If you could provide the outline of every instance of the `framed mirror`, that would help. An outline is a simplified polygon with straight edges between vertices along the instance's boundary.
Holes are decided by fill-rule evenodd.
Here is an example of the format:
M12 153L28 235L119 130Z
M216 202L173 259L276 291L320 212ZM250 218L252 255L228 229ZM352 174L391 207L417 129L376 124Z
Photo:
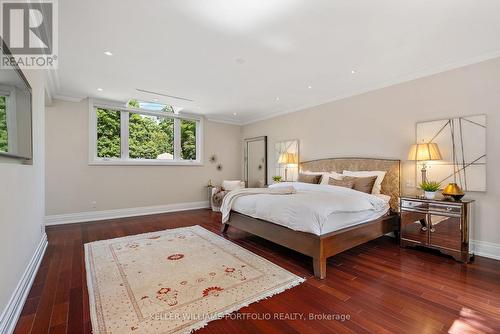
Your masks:
M244 139L244 180L247 188L261 188L267 186L267 135L259 137Z
M275 174L272 176L280 176L282 181L297 181L298 177L299 153L299 140L288 140L275 143L274 154L274 158Z
M425 162L427 179L439 182L444 187L451 182L456 183L465 191L473 191L482 192L486 191L486 181L487 153L486 146L487 124L487 116L482 114L416 123L416 143L433 143L438 147L441 156L436 161L428 161L418 160L416 166L419 171ZM416 172L416 185L422 181L421 173Z
M13 67L0 67L0 157L16 158L31 161L32 157L32 123L31 88L27 80L18 66ZM2 41L1 48L1 54L10 55L10 52Z

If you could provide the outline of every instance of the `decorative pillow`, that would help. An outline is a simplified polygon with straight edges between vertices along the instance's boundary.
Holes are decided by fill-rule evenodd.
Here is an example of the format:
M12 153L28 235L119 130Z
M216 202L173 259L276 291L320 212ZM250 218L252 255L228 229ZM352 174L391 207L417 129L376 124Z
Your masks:
M333 186L337 186L344 187L352 189L354 186L354 180L345 180L347 179L340 180L333 178L329 178L329 180L328 184Z
M222 182L222 186L223 190L230 191L232 191L238 189L244 188L244 184L242 181L238 180L225 180Z
M348 176L344 177L343 181L352 181L353 185L352 189L370 194L372 193L372 190L376 181L377 177L378 176L364 177L355 177Z
M314 184L318 184L322 176L321 174L316 175L312 174L299 173L298 179L298 183L299 182Z
M341 174L340 174L333 171L329 172L324 172L321 178L320 184L324 185L328 185L330 179L342 180L344 176Z
M342 175L346 176L357 177L371 177L376 176L376 180L372 190L371 189L370 193L375 194L380 194L381 192L381 185L383 181L386 174L386 172L384 171L348 171L344 170Z

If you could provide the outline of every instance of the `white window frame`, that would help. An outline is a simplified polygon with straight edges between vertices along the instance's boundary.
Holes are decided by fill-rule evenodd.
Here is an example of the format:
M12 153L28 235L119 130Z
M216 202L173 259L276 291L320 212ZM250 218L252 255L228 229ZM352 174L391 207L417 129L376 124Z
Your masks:
M194 166L203 166L203 160L204 145L203 136L204 118L199 115L184 113L180 115L143 109L123 107L123 103L104 101L100 101L89 99L89 165L171 165ZM170 160L148 159L135 159L129 158L129 145L128 141L129 129L129 113L135 113L143 115L174 118L174 159ZM107 109L120 112L121 158L101 158L97 156L97 108ZM196 160L185 160L180 158L181 150L180 121L187 120L196 121Z

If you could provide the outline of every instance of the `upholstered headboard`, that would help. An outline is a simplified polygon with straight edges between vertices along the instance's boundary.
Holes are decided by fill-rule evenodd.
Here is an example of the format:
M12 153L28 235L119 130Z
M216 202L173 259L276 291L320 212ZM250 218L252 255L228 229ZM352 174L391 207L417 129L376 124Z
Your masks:
M386 175L382 183L381 193L392 197L390 203L392 211L397 211L401 188L400 167L400 160L399 160L364 158L332 158L301 162L298 170L303 171L325 172L334 171L340 173L344 170L357 171L387 171Z

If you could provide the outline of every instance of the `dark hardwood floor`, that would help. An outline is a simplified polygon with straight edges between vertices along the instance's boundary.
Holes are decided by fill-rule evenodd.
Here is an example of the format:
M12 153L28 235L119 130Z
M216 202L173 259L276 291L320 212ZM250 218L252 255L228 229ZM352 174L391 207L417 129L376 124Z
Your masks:
M500 333L500 261L478 257L469 265L460 264L448 257L428 252L400 248L391 238L383 237L330 258L328 262L327 279L319 280L312 277L312 259L261 239L231 228L228 235L234 242L307 279L305 283L267 299L243 308L232 316L246 319L223 319L211 322L197 333L417 333ZM91 328L84 262L83 244L93 241L197 224L219 234L219 215L208 210L198 210L186 212L120 219L100 222L47 227L49 245L14 333L91 333ZM304 317L342 315L350 320L293 320L294 313L301 313ZM270 315L271 320L262 320ZM279 315L285 319L274 319Z

